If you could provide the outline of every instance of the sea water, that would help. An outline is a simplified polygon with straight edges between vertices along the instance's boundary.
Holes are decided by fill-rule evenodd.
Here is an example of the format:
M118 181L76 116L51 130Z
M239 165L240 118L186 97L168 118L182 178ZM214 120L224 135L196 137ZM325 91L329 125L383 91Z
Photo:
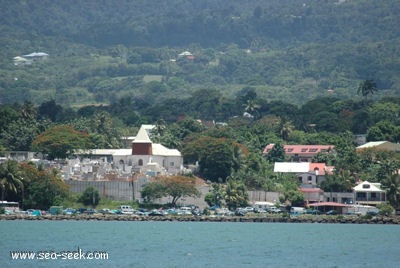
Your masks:
M277 223L240 223L218 222L164 222L150 221L146 222L96 221L0 221L0 267L185 267L327 267L400 267L400 226L392 225ZM29 259L21 260L15 253L26 252L36 253ZM82 258L90 255L92 259Z

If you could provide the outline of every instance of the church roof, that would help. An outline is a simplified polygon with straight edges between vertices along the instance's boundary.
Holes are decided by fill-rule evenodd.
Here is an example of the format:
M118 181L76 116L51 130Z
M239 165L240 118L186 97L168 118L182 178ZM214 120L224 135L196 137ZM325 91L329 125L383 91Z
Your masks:
M154 127L154 125L142 125L137 134L137 135L134 140L133 143L151 143L150 136L149 138L149 133Z

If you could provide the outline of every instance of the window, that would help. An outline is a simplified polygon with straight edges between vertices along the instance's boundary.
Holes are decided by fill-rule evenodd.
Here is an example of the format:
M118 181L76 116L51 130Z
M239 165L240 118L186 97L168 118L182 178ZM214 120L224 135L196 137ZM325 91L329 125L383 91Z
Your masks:
M292 152L293 150L293 148L289 148L288 150L287 148L287 152Z
M357 192L357 198L366 198L366 193L364 192Z
M312 176L308 176L308 182L312 182Z
M308 151L312 152L317 152L318 149L317 148L313 148Z
M143 166L143 160L141 159L138 160L138 165L141 166Z
M173 167L174 166L174 162L170 162L170 167Z
M302 177L298 177L298 182L301 183L302 183Z
M307 148L303 148L302 147L301 152L307 152L308 149Z
M365 184L361 187L364 189L369 189L370 187L370 185L369 184Z

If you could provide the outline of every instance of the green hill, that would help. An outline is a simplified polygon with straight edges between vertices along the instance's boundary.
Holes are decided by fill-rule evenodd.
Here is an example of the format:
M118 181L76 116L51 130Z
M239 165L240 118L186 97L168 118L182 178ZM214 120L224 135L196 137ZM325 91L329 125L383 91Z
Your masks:
M85 0L76 1L48 0L14 1L0 0L0 46L0 103L11 103L29 100L38 103L51 99L63 104L72 106L93 103L109 103L128 96L155 103L174 97L179 98L187 97L197 89L217 89L223 96L230 97L242 89L250 86L256 89L258 95L268 100L281 100L299 105L317 97L354 98L359 81L370 79L376 81L379 89L375 97L400 95L398 74L400 69L400 27L400 5L398 1L346 0L325 1L257 0L243 1L239 0L167 1L146 0L128 1ZM34 61L29 64L14 65L13 57L26 55L34 52L44 52L49 54L48 59ZM193 54L190 58L179 56L185 50Z

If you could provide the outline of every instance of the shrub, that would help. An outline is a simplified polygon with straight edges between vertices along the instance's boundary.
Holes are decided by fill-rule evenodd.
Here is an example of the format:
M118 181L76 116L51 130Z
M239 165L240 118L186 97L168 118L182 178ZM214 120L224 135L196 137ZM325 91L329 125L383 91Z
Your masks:
M379 214L382 215L392 215L394 211L394 209L390 204L386 203L382 204L377 205L377 208L379 208Z
M89 206L90 205L94 207L96 207L98 204L100 200L100 196L98 191L95 187L91 186L88 186L82 194L79 199L79 202L83 203L85 206Z

